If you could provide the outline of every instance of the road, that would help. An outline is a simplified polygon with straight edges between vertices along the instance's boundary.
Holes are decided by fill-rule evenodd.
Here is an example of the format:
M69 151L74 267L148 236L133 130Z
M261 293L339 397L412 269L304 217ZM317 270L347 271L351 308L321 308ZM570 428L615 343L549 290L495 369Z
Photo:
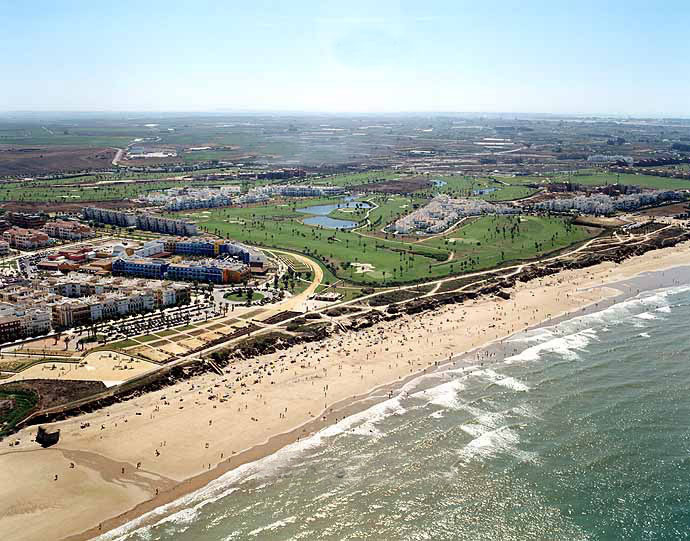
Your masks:
M120 148L112 147L110 147L116 150L116 154L113 160L112 161L112 165L117 167L119 164L119 162L122 158L122 156L125 150Z

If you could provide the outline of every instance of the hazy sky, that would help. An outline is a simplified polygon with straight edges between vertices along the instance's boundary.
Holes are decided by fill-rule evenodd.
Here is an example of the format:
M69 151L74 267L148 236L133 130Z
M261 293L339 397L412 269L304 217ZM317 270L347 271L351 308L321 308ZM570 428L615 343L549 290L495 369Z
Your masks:
M0 110L143 110L166 111L271 110L355 112L456 111L690 115L690 0L639 1L635 0L467 1L423 1L349 0L310 2L295 0L279 2L249 0L235 1L120 0L52 1L0 0Z

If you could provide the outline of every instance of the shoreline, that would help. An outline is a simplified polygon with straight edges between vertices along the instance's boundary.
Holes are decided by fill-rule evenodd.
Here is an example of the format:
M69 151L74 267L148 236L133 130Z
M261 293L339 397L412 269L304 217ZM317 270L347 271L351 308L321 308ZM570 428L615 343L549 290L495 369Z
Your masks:
M670 269L690 265L689 242L671 248L653 251L627 260L619 265L604 263L593 267L560 273L515 286L513 295L510 300L483 299L446 307L433 314L419 314L406 319L406 323L410 325L417 324L414 329L424 328L428 342L430 338L435 339L438 333L436 328L427 330L422 320L436 318L435 322L444 325L443 318L456 324L450 331L451 343L461 342L452 331L465 321L463 315L475 309L482 312L481 322L500 321L505 328L496 333L483 332L480 336L472 337L476 343L467 342L470 335L464 336L465 341L447 355L437 359L443 348L439 347L418 351L425 346L418 345L412 356L420 355L425 358L425 362L416 363L410 361L400 369L391 369L392 353L379 352L388 359L391 379L387 381L379 380L362 392L351 394L317 409L315 405L318 399L312 398L307 405L320 413L312 415L309 408L310 418L282 432L275 432L221 460L207 470L178 479L161 470L147 472L167 481L166 488L156 496L145 498L139 493L130 499L140 501L122 512L109 518L101 518L102 529L84 522L93 518L83 519L82 527L75 527L71 533L61 534L61 538L73 541L88 539L116 528L134 519L143 519L142 525L147 523L145 516L149 512L173 502L202 488L226 473L242 465L249 464L268 456L303 438L308 437L344 418L363 411L386 400L392 391L399 391L409 382L440 369L449 363L470 365L479 364L479 360L473 360L471 355L480 350L487 349L519 332L545 326L592 311L600 310L602 303L615 304L635 295L632 285L627 293L616 286L635 279L654 281L654 275ZM566 301L561 299L559 294L565 291L561 285L565 274L570 274L583 282L587 282L588 288L575 288L580 282L570 281ZM314 378L309 375L287 381L304 391L309 381L314 382ZM97 456L107 458L99 453L98 445L85 437L81 445ZM109 409L126 410L141 409L141 404L134 404L138 398ZM86 417L104 417L101 411L55 424L72 425ZM339 335L328 340L338 343L352 338L356 342L361 341L363 337ZM538 320L522 320L521 316L515 314L529 315L541 308ZM408 345L405 337L400 338L393 329L388 329L393 336L385 338L392 343L394 337ZM291 350L263 356L272 359L290 354ZM361 390L364 384L362 373L360 384L351 385L348 390ZM4 527L5 510L0 510L0 532ZM378 368L387 361L378 359L371 362L371 366ZM512 318L506 313L506 304L514 304ZM17 455L22 451L0 454L0 462L8 455ZM21 431L22 440L27 440L29 429ZM557 306L565 301L566 307L560 312L556 312ZM391 327L383 323L373 327L372 335L380 327ZM293 349L309 350L309 346L297 346ZM651 284L647 289L665 288ZM66 448L63 453L69 453L74 451ZM159 520L161 516L152 516L151 519ZM645 277L643 273L652 273L651 277ZM539 302L539 296L544 296L544 302ZM125 460L121 462L131 466L131 462ZM513 323L513 327L509 329L507 322ZM190 382L184 382L178 386L183 387ZM402 355L402 348L397 348L401 351L395 355ZM167 394L163 391L151 394ZM60 451L60 443L54 451ZM95 483L100 489L103 483ZM153 483L147 489L153 490ZM545 311L553 308L553 313ZM408 374L406 368L412 366ZM348 350L347 357L353 352ZM172 471L175 467L165 468ZM530 307L534 312L527 312ZM168 394L174 391L167 389Z
M654 276L669 270L690 269L690 265L679 265L672 267L644 272L625 280L596 286L592 289L609 289L617 291L599 301L594 301L578 309L563 312L534 325L501 338L497 338L491 341L467 351L460 352L449 359L434 366L432 371L425 369L411 375L404 380L381 385L358 397L346 400L344 404L335 404L329 410L336 414L343 414L337 421L365 411L388 400L391 396L375 396L379 391L386 390L401 392L411 382L437 373L442 373L460 362L466 367L471 367L500 364L505 358L488 361L471 360L473 354L489 350L498 343L524 332L549 327L574 318L594 313L637 296L643 292L673 286L653 284L633 292L631 287L627 292L615 286L628 286L636 280L647 277L654 280ZM106 534L134 520L139 519L138 527L153 524L171 513L166 512L154 517L146 517L147 514L168 505L185 496L191 495L229 472L267 457L288 446L300 441L300 430L307 428L307 439L332 424L319 417L285 433L275 435L265 442L244 450L224 464L220 464L210 472L185 481L185 487L177 487L168 494L163 494L103 523L107 526ZM68 537L63 541L83 541L101 534L96 527L75 536ZM417 392L423 392L435 384L425 385L421 383L415 387Z

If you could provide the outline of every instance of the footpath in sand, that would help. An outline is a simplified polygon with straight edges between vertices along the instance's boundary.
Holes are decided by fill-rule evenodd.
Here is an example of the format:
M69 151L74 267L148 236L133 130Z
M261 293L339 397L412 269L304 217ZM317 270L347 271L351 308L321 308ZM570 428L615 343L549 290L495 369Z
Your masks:
M0 537L12 540L86 538L121 523L145 511L192 490L235 465L254 460L310 432L301 426L316 419L328 423L345 413L330 409L382 385L398 382L452 356L501 338L555 316L576 311L619 293L605 284L629 278L643 272L690 264L690 247L687 243L670 249L652 251L618 265L606 263L517 285L510 300L482 299L384 323L358 333L338 334L322 342L296 346L291 349L231 364L224 375L207 374L113 406L51 425L62 430L59 444L43 450L33 442L37 427L28 427L4 442L0 452ZM262 446L272 436L288 433L278 441Z

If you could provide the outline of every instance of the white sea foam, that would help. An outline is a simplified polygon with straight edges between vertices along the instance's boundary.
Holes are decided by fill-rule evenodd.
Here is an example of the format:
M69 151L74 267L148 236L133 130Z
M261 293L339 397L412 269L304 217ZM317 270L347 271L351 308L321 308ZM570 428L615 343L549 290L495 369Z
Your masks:
M650 338L650 335L648 333L644 332L638 334L640 335L638 336L646 338Z
M488 380L492 383L515 391L524 392L529 391L529 387L525 384L515 378L501 375L490 369L485 369L474 372L474 374Z
M629 318L653 309L659 312L671 312L668 297L675 294L690 291L690 285L685 285L661 289L650 292L644 292L633 298L621 302L599 311L573 317L554 326L535 329L518 334L510 338L507 343L534 342L544 343L557 336L568 336L579 333L584 329L607 330L609 326L619 324ZM642 315L642 319L647 317Z
M559 355L568 360L577 360L579 357L577 352L584 349L597 335L598 331L604 331L629 319L636 327L642 326L639 320L649 320L657 318L650 310L667 313L671 311L668 297L674 294L690 291L690 286L678 286L643 293L637 296L599 311L574 317L554 326L535 329L521 333L511 338L507 343L537 343L517 354L506 358L507 363L522 361L534 361L540 359L543 353L551 353Z
M515 362L535 361L541 358L542 353L551 353L559 355L568 360L577 360L579 356L576 351L585 349L596 336L596 332L592 329L586 329L572 334L558 337L554 337L547 341L530 347L524 350L520 353L506 358L505 362L509 364ZM552 333L551 336L556 336Z
M417 399L426 400L428 403L440 406L445 408L456 409L460 407L461 403L458 395L465 387L457 378L450 381L423 391L420 391L410 396Z
M261 533L267 531L273 531L277 529L282 528L297 521L297 517L292 516L281 520L276 521L268 525L256 529L251 531L248 535L252 536L256 536Z
M513 430L506 426L504 426L479 434L477 430L470 425L465 425L461 428L474 437L461 451L462 457L466 460L479 459L481 460L495 456L499 453L503 452L519 458L525 460L532 458L532 454L518 450L517 446L520 440L518 434Z

